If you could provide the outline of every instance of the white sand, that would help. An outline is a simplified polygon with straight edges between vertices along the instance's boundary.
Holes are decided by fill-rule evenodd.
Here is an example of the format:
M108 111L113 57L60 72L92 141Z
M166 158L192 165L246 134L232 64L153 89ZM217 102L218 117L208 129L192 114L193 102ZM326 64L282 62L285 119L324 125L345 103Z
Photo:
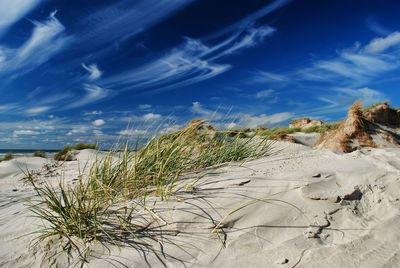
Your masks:
M288 136L293 137L296 143L311 147L314 147L320 138L321 135L318 133L309 133L295 132L297 133L289 134L288 135Z
M135 245L120 247L95 245L88 267L193 267L399 267L400 261L400 152L399 148L365 149L348 154L338 154L325 150L316 150L301 145L280 142L278 146L283 149L279 154L249 162L241 166L233 165L212 170L208 170L209 174L197 181L192 192L178 191L173 199L167 202L158 202L153 209L167 224L152 235L155 240L145 239L137 240L148 242L149 246ZM0 163L0 267L46 267L50 266L69 267L68 259L63 254L49 260L44 259L45 252L49 255L58 251L56 246L28 248L33 235L26 235L37 229L38 220L27 216L31 215L23 200L33 196L32 189L18 181L23 176L17 167L22 163L28 163L30 169L38 169L46 161L34 158ZM64 174L66 181L70 181L77 176L78 161L66 163L44 179L57 182L57 173ZM85 161L93 156L93 152L83 151L79 157L81 168ZM180 186L184 187L196 179L196 174L182 179ZM223 219L223 224L219 237L210 231ZM245 207L227 217L228 212L240 207ZM338 202L338 197L346 199Z

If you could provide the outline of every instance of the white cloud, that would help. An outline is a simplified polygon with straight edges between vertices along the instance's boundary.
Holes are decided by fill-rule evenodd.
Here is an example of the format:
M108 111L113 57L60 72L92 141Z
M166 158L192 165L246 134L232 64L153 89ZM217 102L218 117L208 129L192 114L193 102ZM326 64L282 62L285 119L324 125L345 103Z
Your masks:
M229 32L231 32L239 28L242 28L247 27L250 25L254 25L256 21L266 16L275 11L292 2L292 0L276 0L270 3L269 3L262 8L251 14L247 16L235 23L222 30L215 34L213 35L223 35Z
M10 112L19 107L20 107L20 105L16 103L10 103L8 104L4 104L0 105L0 112Z
M139 135L137 136L146 135L148 133L147 130L130 129L124 129L126 130L119 131L118 134L124 136L132 136Z
M84 90L86 91L86 95L80 96L79 100L77 100L73 102L65 107L66 109L75 108L87 105L101 100L106 98L113 94L111 90L100 87L94 84L84 84Z
M83 18L80 22L81 32L77 39L81 43L91 43L93 47L108 45L131 37L141 32L147 28L161 21L193 2L195 0L178 0L170 1L150 0L140 1L112 1L112 5L107 5Z
M33 107L26 110L26 114L30 115L34 115L46 112L52 108L49 106L41 106L39 107Z
M52 104L59 102L64 102L68 99L74 96L73 95L73 94L69 92L53 92L51 95L50 93L46 91L44 96L37 98L39 97L34 98L34 101L41 105L45 105Z
M270 72L262 71L256 71L254 75L249 81L252 83L261 83L280 82L278 83L288 82L289 79L286 77L282 75Z
M225 128L229 129L233 129L238 126L238 124L233 122L226 124Z
M147 110L152 108L152 105L146 104L141 104L137 107L142 110Z
M203 107L200 102L193 102L192 104L191 111L195 114L199 115L204 118L207 119L214 119L214 120L222 118L221 117L221 116L217 111L213 111L209 109Z
M13 134L14 137L21 136L21 135L24 136L24 135L27 136L40 135L41 133L37 131L29 130L15 130L14 129Z
M40 0L0 0L0 36L6 32L8 28L18 21L24 16L34 9L40 2Z
M101 119L96 119L98 120L94 120L92 123L92 125L97 126L101 126L105 124L106 123L105 120Z
M262 26L258 28L251 28L247 30L245 35L240 39L236 40L230 47L228 46L226 50L222 51L219 55L212 59L216 59L223 56L234 53L242 49L254 47L264 41L265 37L272 35L276 30L275 28L268 26Z
M148 88L157 88L157 90L163 90L186 86L212 78L225 72L233 67L229 64L219 63L223 58L227 56L247 48L253 47L263 42L266 36L270 36L274 33L275 29L268 26L253 27L248 25L233 30L228 36L221 40L222 35L214 40L209 41L212 45L205 44L202 40L187 38L183 44L173 49L167 54L144 65L112 76L103 80L102 83L107 87L118 87L119 89L128 90Z
M262 115L255 115L243 114L239 116L239 124L242 126L250 128L267 127L286 121L294 117L294 114L290 112L280 112L282 113L278 113L270 115L260 114Z
M313 109L304 110L303 113L309 116L313 115L332 114L347 111L349 107L356 101L360 101L365 106L371 105L378 102L383 101L387 99L385 95L379 91L375 89L366 87L362 88L355 89L349 88L336 88L332 89L328 94L323 94L317 98L328 105L321 107L317 107Z
M86 126L81 126L77 125L79 126L75 126L65 135L69 136L77 134L85 134L89 133L90 129L90 127Z
M271 96L274 92L274 90L270 89L266 89L268 90L264 90L257 92L256 97L257 98L266 98Z
M366 47L365 50L370 53L381 53L394 46L399 46L400 44L400 32L393 32L385 37L373 39Z
M203 107L199 102L193 102L191 109L193 113L200 115L206 119L215 121L216 124L221 126L231 128L240 126L241 127L255 128L260 127L267 127L272 126L285 121L293 117L295 115L290 112L284 112L267 115L266 114L256 115L245 113L228 114L224 114L218 111L214 112L213 111ZM227 120L230 120L230 122L223 122Z
M146 113L143 117L143 120L146 121L157 121L162 119L162 115L159 114L149 113L147 115Z
M83 63L82 62L82 67L90 73L88 74L90 74L88 78L93 81L98 79L102 76L103 72L98 68L97 64L93 64L87 65Z
M391 72L400 68L400 54L398 50L388 50L395 45L400 44L400 33L395 32L384 38L377 38L373 40L366 46L357 45L353 47L338 52L338 56L332 58L328 60L324 60L314 61L310 67L294 71L288 74L294 82L312 81L334 83L337 85L351 87L358 87L363 86L385 74Z
M290 0L277 0L268 4L256 12L245 17L241 20L219 31L200 39L196 39L186 38L184 43L172 49L167 53L139 67L135 65L127 70L111 76L102 80L102 85L108 88L118 88L118 90L142 90L146 88L152 90L166 90L191 85L214 77L226 72L232 68L231 64L221 62L223 58L239 52L244 49L250 48L260 44L264 41L265 37L270 36L277 30L269 26L261 26L255 27L257 20L265 16L291 2ZM119 27L115 32L109 29L127 20L132 20L128 25L137 25L139 22L134 21L140 18L142 9L148 11L148 7L152 6L151 10L163 10L159 13L164 13L168 9L160 9L155 6L162 4L169 4L176 7L186 1L166 1L164 2L149 0L150 2L143 6L141 0L136 8L135 15L129 16L130 10L117 10L102 12L107 14L107 18L96 19L96 21L108 21L100 27L102 32L107 29L106 33L102 35L112 39L112 36L120 30L127 27ZM145 24L149 17L155 17L147 14L139 24ZM98 35L100 33L92 30L91 33ZM134 35L136 31L129 34ZM92 19L97 16L91 16Z
M391 33L391 31L386 28L379 23L378 21L371 17L367 19L365 23L366 23L367 28L373 32L380 35L387 35Z
M209 79L229 70L231 66L227 64L219 64L200 57L202 52L193 47L188 41L183 47L174 49L166 55L142 66L107 78L103 82L106 87L118 87L119 89L128 90L147 88L167 89L185 86Z
M12 48L0 47L1 54L0 67L0 74L13 73L14 77L29 72L47 61L62 49L68 44L69 38L64 35L65 28L55 16L53 12L46 21L42 22L34 21L34 29L29 39L19 48Z
M98 129L94 129L93 132L94 135L101 136L105 134L100 130Z
M65 120L57 118L53 118L55 119L43 120L36 120L38 119L28 120L15 121L7 122L0 122L1 128L4 130L27 129L36 130L46 131L50 131L58 129L68 128L70 127L69 125L65 123Z
M165 133L169 133L177 131L183 127L182 125L176 124L168 124L164 126L160 131L161 134Z
M336 92L339 93L339 96L347 96L350 102L352 103L359 99L364 105L371 105L374 103L385 100L387 98L382 93L374 89L369 88L367 87L363 87L365 88L356 89L342 88L336 89Z
M84 114L85 116L92 115L99 115L103 114L103 112L99 110L93 110L95 111L85 112Z

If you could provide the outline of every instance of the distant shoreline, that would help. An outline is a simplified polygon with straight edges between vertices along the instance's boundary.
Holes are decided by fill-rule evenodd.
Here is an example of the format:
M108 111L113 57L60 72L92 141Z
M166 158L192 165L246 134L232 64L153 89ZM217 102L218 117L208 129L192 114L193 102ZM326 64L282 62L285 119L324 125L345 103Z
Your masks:
M24 157L28 157L32 156L34 152L39 151L41 151L45 153L50 158L54 156L54 154L58 152L60 150L54 149L10 149L0 149L0 158L4 157L7 154L12 154L14 158Z
M0 149L0 154L3 153L32 153L38 151L49 152L49 153L53 152L57 152L61 149Z

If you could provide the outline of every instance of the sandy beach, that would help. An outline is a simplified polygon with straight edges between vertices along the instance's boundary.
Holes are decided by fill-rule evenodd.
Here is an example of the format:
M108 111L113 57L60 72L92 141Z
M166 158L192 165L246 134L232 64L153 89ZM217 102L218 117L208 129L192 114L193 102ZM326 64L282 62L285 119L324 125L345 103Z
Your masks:
M278 154L249 162L240 166L230 165L208 170L206 175L198 179L195 173L179 182L183 185L192 180L197 180L191 193L177 189L171 200L156 203L151 209L159 216L157 231L143 239L146 245L126 245L119 247L112 245L95 245L86 267L253 267L397 267L400 260L398 244L400 237L397 227L400 223L400 150L396 148L373 149L367 148L347 154L315 149L292 143L278 142L275 146L283 151ZM60 251L55 238L51 244L29 247L40 220L33 218L25 202L35 196L31 187L21 182L23 169L38 170L53 161L34 158L23 158L0 163L1 177L1 222L0 231L2 267L41 267L46 266L69 267L71 259ZM78 161L66 162L61 166L52 168L40 178L55 183L62 173L66 182L73 183L78 175L78 165L82 167L95 156L92 150L83 150L78 156ZM229 213L240 207L244 207L233 214Z

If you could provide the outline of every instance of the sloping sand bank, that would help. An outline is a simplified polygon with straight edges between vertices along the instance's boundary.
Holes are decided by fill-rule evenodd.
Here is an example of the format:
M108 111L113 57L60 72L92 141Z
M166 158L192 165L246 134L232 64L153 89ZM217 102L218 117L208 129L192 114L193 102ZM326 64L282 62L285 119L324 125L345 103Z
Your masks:
M159 218L156 223L161 226L143 236L126 241L125 246L119 247L112 245L94 245L87 267L280 267L399 267L400 259L400 150L396 148L358 150L348 154L337 154L327 150L316 150L300 145L281 142L276 144L283 150L278 154L246 163L241 166L233 165L207 170L207 176L202 172L182 179L174 197L166 202L157 201L152 210ZM0 166L0 265L4 267L45 267L50 266L69 267L72 260L60 253L56 243L28 248L33 235L40 221L31 217L24 200L34 195L31 188L18 180L24 175L14 168L15 164L3 162ZM78 174L78 160L54 168L44 179L55 182L58 178L57 174L65 174L65 180L72 183ZM37 159L24 159L33 168L41 168ZM154 203L148 200L149 207Z

